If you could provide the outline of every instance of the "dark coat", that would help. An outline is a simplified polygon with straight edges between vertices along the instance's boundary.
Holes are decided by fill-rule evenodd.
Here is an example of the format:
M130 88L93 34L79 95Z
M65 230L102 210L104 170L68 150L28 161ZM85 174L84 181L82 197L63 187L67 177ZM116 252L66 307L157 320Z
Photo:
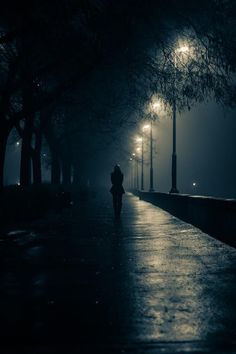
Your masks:
M111 178L112 186L110 190L111 193L114 194L124 194L125 192L125 191L122 185L123 181L123 177L124 178L122 173L118 171L115 171L111 173Z

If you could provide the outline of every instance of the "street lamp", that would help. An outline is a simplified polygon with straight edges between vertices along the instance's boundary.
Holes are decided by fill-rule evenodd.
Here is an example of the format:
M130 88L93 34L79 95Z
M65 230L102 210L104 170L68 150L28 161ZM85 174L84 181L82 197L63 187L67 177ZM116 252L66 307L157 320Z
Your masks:
M137 171L137 189L139 189L139 166L140 158L139 160L140 152L142 155L142 149L141 147L137 147L136 151L137 153L136 161Z
M141 151L141 190L143 190L143 135L142 137L138 137L136 138L136 142L139 143L141 142L141 148L140 146L136 148L137 153L140 153Z
M185 45L178 47L174 52L174 93L172 105L172 109L173 127L173 135L172 140L173 140L172 161L172 183L170 193L179 193L178 189L177 188L177 163L176 142L176 85L177 57L177 53L181 54L185 54L189 52L189 47L186 45Z
M153 142L152 125L152 121L151 119L150 124L146 125L143 126L143 134L145 130L149 130L149 134L150 134L149 138L150 142L150 181L149 192L153 192L154 191L153 184ZM143 152L142 154L142 180L143 178ZM142 147L143 149L143 146Z
M153 192L154 191L153 184L153 143L152 126L152 121L151 119L150 128L150 185L149 192Z
M132 153L132 158L134 162L133 169L134 173L133 171L133 185L135 190L135 186L137 190L138 188L139 190L139 183L138 178L139 180L138 173L138 159L135 153Z
M141 164L141 190L144 190L144 132L149 129L150 129L150 125L147 124L142 127L142 145L141 149L142 153Z
M130 166L129 181L129 188L132 189L133 187L133 172L132 163L133 165L132 161L133 161L132 157L129 158Z
M151 120L150 129L150 187L149 192L153 192L154 191L153 184L153 143L152 128L153 122L156 118L155 115L157 115L159 113L161 105L161 103L159 99L153 99L150 105Z
M138 156L141 150L141 148L139 147L137 148L136 149L137 154L135 153L132 154L133 159L135 164L135 174L134 181L136 180L136 183L134 182L134 185L136 185L136 189L140 190L139 189L139 158Z

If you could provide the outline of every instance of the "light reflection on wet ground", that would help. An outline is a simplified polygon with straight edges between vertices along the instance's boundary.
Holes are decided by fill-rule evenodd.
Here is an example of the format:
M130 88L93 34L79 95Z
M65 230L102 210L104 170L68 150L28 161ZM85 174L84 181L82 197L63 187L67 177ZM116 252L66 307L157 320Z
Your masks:
M144 202L135 200L138 217L133 232L137 240L129 245L130 252L135 254L137 258L133 265L133 278L135 293L136 311L133 317L134 326L139 327L139 340L145 342L175 342L204 343L205 350L217 351L219 343L235 352L236 304L232 301L236 293L236 250L214 239L188 224L184 223L167 213ZM142 234L138 240L136 234ZM194 344L189 344L193 351Z
M1 262L0 280L1 344L7 354L14 351L17 345L27 353L78 353L88 353L92 351L99 353L210 353L236 353L235 333L236 329L236 304L234 300L236 293L236 250L216 240L156 207L127 194L121 222L114 221L109 199L97 199L89 203L78 204L61 215L52 215L45 219L34 222L24 228L4 231L0 237L2 241L0 250Z

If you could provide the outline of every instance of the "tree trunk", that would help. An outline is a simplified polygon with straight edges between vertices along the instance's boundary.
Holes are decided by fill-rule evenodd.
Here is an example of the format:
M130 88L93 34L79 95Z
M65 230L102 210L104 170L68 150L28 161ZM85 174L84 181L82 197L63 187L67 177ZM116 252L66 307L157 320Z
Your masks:
M51 158L51 183L55 185L57 184L57 185L61 183L61 173L60 152L60 148L59 143L53 131L52 123L51 122L50 117L46 119L44 119L43 132L48 146L50 150Z
M76 164L74 167L73 183L73 184L78 185L80 184L80 180L81 176L80 174L80 170Z
M35 147L33 151L32 157L33 173L33 184L38 185L40 185L42 182L42 178L41 159L41 155L42 139L42 135L41 131L37 131L35 138L36 139L35 143Z
M30 116L26 118L24 130L22 142L21 158L20 173L20 184L23 186L29 186L31 183L31 142L32 138L33 122L33 118L34 117Z
M60 163L58 157L55 153L51 153L51 183L55 185L56 185L60 184L61 176L61 170Z
M65 185L70 185L71 183L71 169L72 171L70 159L68 157L66 158L64 157L62 161L62 184Z
M3 188L4 184L4 166L6 150L7 142L8 137L9 133L8 131L1 131L0 138L0 190Z
M31 150L29 146L28 141L25 140L27 139L23 139L22 144L21 156L20 173L20 184L23 186L29 186L31 183Z
M20 72L22 76L23 80L22 93L23 106L23 110L27 112L25 116L25 121L23 133L22 145L21 154L20 177L20 182L22 186L29 186L31 183L31 157L32 149L31 145L32 141L33 127L35 115L33 108L33 89L32 60L31 62L32 57L31 44L28 36L24 36L20 39L19 46L19 54L21 57L21 63Z

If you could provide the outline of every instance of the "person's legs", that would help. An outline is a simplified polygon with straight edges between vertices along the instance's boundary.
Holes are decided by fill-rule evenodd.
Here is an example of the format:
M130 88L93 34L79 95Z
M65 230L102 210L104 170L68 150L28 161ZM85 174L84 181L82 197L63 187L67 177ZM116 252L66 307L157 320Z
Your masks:
M122 194L119 194L117 197L117 212L118 216L120 216L122 207Z
M115 215L117 216L118 210L117 194L113 193L113 207Z

